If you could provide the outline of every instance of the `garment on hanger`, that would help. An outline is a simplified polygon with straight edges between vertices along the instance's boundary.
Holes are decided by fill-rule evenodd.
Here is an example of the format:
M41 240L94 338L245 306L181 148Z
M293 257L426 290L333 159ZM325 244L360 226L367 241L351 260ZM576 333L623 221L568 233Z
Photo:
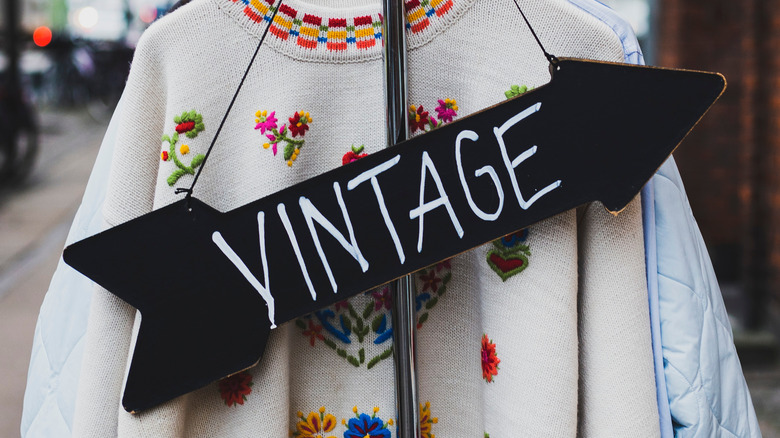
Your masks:
M460 70L452 65L462 60L461 59L437 59L437 55L434 54L431 58L430 53L432 50L435 54L438 40L439 45L444 45L440 39L445 38L448 44L460 44L459 47L466 47L469 43L462 33L466 32L469 24L473 25L475 21L483 25L480 27L481 32L477 32L482 42L479 46L484 46L484 43L491 41L491 34L488 30L493 29L488 25L485 25L485 19L501 15L496 9L489 12L476 11L474 6L467 5L464 8L462 3L460 8L454 7L459 5L457 3L450 3L450 2L432 2L433 8L426 9L424 7L419 7L419 9L412 9L410 31L413 50L410 55L410 60L412 61L412 69L420 68L425 74L419 75L413 78L413 84L422 82L423 85L417 85L417 94L414 85L412 90L412 102L417 96L422 96L426 102L418 102L427 105L428 116L433 115L435 118L441 115L435 109L438 103L438 96L446 97L435 93L449 93L449 97L454 97L458 99L459 107L457 112L459 117L467 114L466 111L472 112L481 108L480 102L487 106L489 104L495 103L503 97L503 91L501 87L507 88L514 83L526 83L531 85L542 85L546 80L541 73L543 71L543 58L534 67L536 67L536 76L528 74L527 79L522 77L519 74L504 72L500 76L502 76L501 80L506 82L505 84L492 84L494 90L498 93L491 98L470 99L475 101L474 103L466 103L462 97L459 98L453 94L450 90L467 90L471 88L470 84L453 80L452 76L458 74ZM530 282L531 280L523 281L522 279L525 275L532 275L534 264L541 265L544 262L536 262L538 256L540 260L549 260L550 256L547 257L544 254L546 245L544 244L550 237L547 233L550 232L545 227L534 233L535 227L532 227L528 236L525 237L526 244L523 245L532 247L527 269L507 279L506 283L502 283L493 270L484 269L489 266L486 263L485 254L489 249L483 247L481 255L475 255L465 263L462 263L458 260L455 260L448 266L441 267L440 269L433 269L431 272L425 272L417 279L421 289L427 291L429 296L427 297L421 296L424 308L428 310L421 315L427 315L428 321L423 322L422 325L435 325L437 328L429 329L432 337L442 337L437 335L437 330L441 329L446 334L448 326L452 331L451 324L448 323L450 316L437 316L437 312L444 312L446 315L451 309L445 306L448 298L442 297L437 306L431 306L431 309L428 309L431 297L432 288L438 286L438 290L442 290L455 293L447 293L446 296L451 298L454 294L457 297L450 300L459 306L465 302L471 303L473 307L486 313L490 313L491 306L483 306L479 303L479 300L469 295L469 293L461 290L463 289L462 284L456 281L459 273L462 273L472 287L479 287L482 283L489 283L490 276L493 275L500 289L507 292L517 291L523 288L524 283ZM274 29L278 45L283 41L295 43L288 46L275 46L274 51L279 52L288 58L283 58L280 63L291 59L305 62L347 62L351 61L360 64L369 64L378 62L374 52L370 57L361 58L348 50L358 45L364 46L363 50L370 50L373 47L369 38L366 37L369 34L367 24L360 25L364 27L357 26L343 34L347 35L343 40L337 38L341 36L340 29L348 29L348 26L358 22L358 21L354 21L357 17L348 18L345 26L340 26L343 23L338 17L328 17L327 14L322 14L319 17L311 12L307 18L306 13L303 13L306 9L300 7L296 11L296 16L300 15L300 22L297 24L293 20L277 21ZM353 382L359 384L369 383L372 387L371 391L375 391L375 378L366 369L369 368L364 364L363 367L355 367L345 359L337 355L336 352L331 351L331 356L328 356L329 345L326 343L327 340L334 344L340 340L332 323L331 328L334 328L332 332L326 325L321 323L323 320L320 316L314 315L308 321L302 321L304 327L296 332L295 330L289 330L285 335L288 340L295 337L303 337L303 335L310 337L304 339L305 346L309 349L307 352L305 347L304 349L308 354L305 355L310 360L310 356L315 355L317 362L323 364L322 366L327 365L334 370L339 364L339 359L342 362L341 365L346 365L343 370L345 373L343 377L348 383L340 385L342 387L353 386ZM479 338L476 346L472 338L467 344L463 342L463 336L457 339L448 339L452 346L448 351L454 354L447 357L449 359L449 364L446 361L442 361L441 355L432 354L431 359L439 359L438 362L433 362L441 366L435 367L434 365L431 370L429 370L429 376L432 380L446 381L448 378L448 372L442 372L440 369L450 367L457 361L461 363L466 355L463 354L464 346L469 345L473 351L482 350L482 352L477 351L477 356L482 355L484 357L486 353L488 357L487 367L477 366L477 372L482 368L483 372L487 369L487 377L484 379L492 381L489 383L481 380L476 383L484 383L486 388L473 387L475 390L480 390L484 392L483 396L485 399L489 399L493 396L495 400L495 393L500 392L501 390L494 390L493 386L497 386L499 376L508 374L513 376L518 368L507 365L507 358L498 363L497 369L492 369L490 365L492 356L491 352L495 353L495 358L502 360L500 343L494 339L485 340L479 336L479 333L476 332L472 334ZM197 29L197 24L203 22L204 9L208 12L219 16L221 13L225 12L238 21L245 30L257 34L256 28L252 28L250 21L254 21L259 15L257 14L262 11L256 7L256 2L244 5L241 2L236 2L236 5L231 5L232 2L224 2L216 6L221 9L215 10L213 7L209 9L210 1L197 2L197 13L191 11L188 12L188 18L181 18L180 20L161 23L167 25L165 27L168 29L159 31L159 35L154 38L147 38L161 45L165 45L166 42L161 41L166 32L170 32L172 27L178 27L182 29L181 33ZM132 417L126 417L123 412L119 413L120 418L131 419L124 422L135 424L135 427L142 427L138 423L154 422L156 419L160 419L163 414L173 413L175 419L181 420L180 423L187 422L181 418L181 414L196 415L198 409L195 409L202 404L198 402L193 402L192 398L199 398L207 401L209 404L215 400L222 402L219 396L222 395L216 388L216 384L181 399L190 399L190 400L177 400L173 405L159 409L157 413L142 414L142 416L134 419ZM431 394L439 397L430 397L437 401L423 407L425 412L439 419L439 423L428 423L428 430L434 433L438 433L440 436L460 436L462 433L459 432L466 429L453 428L455 423L445 425L444 419L453 417L453 412L458 413L464 403L462 396L455 397L450 394L449 397L446 394L436 394L435 390L438 389L435 385L430 387ZM266 81L268 87L278 88L283 92L305 96L307 92L309 95L312 93L310 85L305 84L310 81L303 81L302 84L294 81L279 81L278 79ZM568 397L561 397L568 401L567 407L570 415L574 411L575 415L569 417L570 420L573 418L576 428L576 404L577 404L577 397L581 397L582 395L578 395L576 381L576 364L574 368L574 380L571 380L571 370L564 374L569 376L570 391L566 394ZM312 39L306 37L304 28L313 28L313 23L309 23L310 27L303 24L308 18L309 21L316 21L317 18L320 18L321 20L327 18L327 24L333 24L327 31L320 30L321 35L325 32L325 37L319 36L316 38L317 44L311 42ZM339 118L332 114L326 114L327 123L320 126L328 126L328 132L344 133L351 129L349 118L338 120ZM300 418L297 418L297 412L290 414L296 407L292 406L291 404L285 405L276 413L285 412L281 422L285 424L288 430L297 430L296 427L300 425ZM255 172L259 169L272 172L274 175L280 175L281 178L271 178L275 181L279 179L290 178L289 174L279 173L279 170L273 167L281 163L281 157L275 157L268 161L262 161L263 167L259 167L259 162L255 162L254 170ZM307 50L316 52L317 49L322 49L324 47L327 50L334 49L335 56L325 61L322 59L306 59L306 51L303 52L299 48L314 45L314 49ZM106 410L104 405L102 409L97 409L102 412L95 416L100 419L95 432L99 435L100 427L105 426L105 430L115 426L116 418L114 418L112 423L111 416L116 410ZM564 51L558 52L553 50L556 46L552 46L550 50L560 56L570 55L570 56L599 57L599 54L587 53L587 50L576 52L574 49L566 48L566 44L572 44L571 40L556 43L559 47L564 48ZM508 427L513 427L512 420L503 419L500 411L489 414L487 412L482 412L484 419L479 421L474 424L488 423L487 419L498 425L508 424ZM244 409L250 406L250 401L253 399L258 400L258 390L256 387L258 385L255 374L250 373L255 381L254 392L248 394L245 402L243 398L238 398L245 404L238 406L233 403L234 411L229 410L225 412L237 412L238 409ZM621 60L612 58L613 55L617 58L617 45L611 47L611 44L615 44L615 36L600 35L604 40L612 40L611 44L604 44L605 46L610 46L609 48L614 50L604 50L610 52L610 56L602 56L602 59ZM197 424L179 424L174 421L167 425L174 429L172 433L176 433L177 424L181 427L179 431L182 431L190 427L195 427L195 432L193 432L196 435L208 429L197 429ZM573 317L569 308L569 311L564 313L570 317L566 332L570 335L561 337L568 339L568 347L571 347L571 336L573 324L571 323L571 319L574 319L574 324L576 324L576 313ZM511 27L512 29L517 29L518 34L523 34L526 31L517 16L513 21L504 24L506 27ZM342 418L349 420L349 416L352 415L351 408L345 410L349 412L336 412L334 409L333 414L328 411L330 408L326 409L326 413L321 414L324 419L325 417L330 418L328 415L337 415L340 416L339 420ZM319 144L330 146L331 153L327 155L333 158L334 151L336 156L340 155L349 149L344 145L340 151L338 147L332 148L332 143L318 141ZM120 396L117 391L121 391L121 388L107 395L108 406L118 407L118 397ZM370 111L364 111L363 114L354 111L352 113L355 117L353 119L362 122L373 117ZM367 300L369 305L373 301L373 305L376 308L377 304L382 302L384 294L372 295L363 301ZM443 22L447 24L444 29L435 29L438 32L426 33L426 29L431 30L432 23L436 23L436 20L439 20L439 23ZM392 403L392 380L383 382L387 384L381 389L385 392L390 391L390 398L384 397L384 400L389 400ZM393 412L392 405L383 406L378 414L378 418L387 418L385 412ZM198 44L188 44L183 46L189 47L194 53L197 52L203 56L203 53L209 53L201 50L203 48ZM329 81L325 81L329 90L344 90L344 84L329 83ZM224 419L217 421L219 427L223 427L223 429L213 429L212 431L226 431L237 425L222 424ZM571 431L572 424L569 424L569 429L564 429L556 429L549 425L543 435L552 434L556 431L564 432L564 429ZM370 145L373 144L374 147L380 147L380 145L385 144L377 139L373 139L372 143L368 143L368 140L355 139L357 142L366 142L369 145L369 152L370 152ZM573 357L570 350L560 349L554 351L567 351L568 363L572 363L577 360L576 349ZM247 47L251 47L253 43L244 41L242 42L243 49L239 51L248 59ZM318 153L312 151L323 146L307 146L301 152L304 155L308 153ZM184 105L195 105L194 103L197 99L189 99L189 102L181 98L181 96L173 98L174 101L183 101ZM583 403L583 406L579 407L584 410L585 415L581 417L581 423L587 423L589 410L582 407L587 406L587 403ZM223 32L223 34L230 34L226 41L232 41L236 39L244 40L243 36L239 37L230 32ZM256 186L255 190L262 192L262 190L266 190L264 193L269 193L279 189L281 186L274 186L260 190ZM606 31L603 25L599 25L596 21L591 21L582 26L587 27L587 26L601 27L602 31ZM259 142L255 138L243 143L251 143L251 147L260 147L259 145L263 141L261 140ZM238 72L243 71L243 67L235 66L232 73L228 73L228 76L231 74L234 76L241 74ZM267 77L273 73L265 70L264 72L256 72L258 76L262 76L259 82L263 82L262 77ZM372 370L385 365L387 361L383 359L375 363ZM350 32L354 32L357 35L356 30L364 30L361 33L363 35L362 39L349 36L352 35ZM569 19L575 21L571 15L575 15L575 11L568 9L564 15ZM475 273L473 271L469 272L468 267L479 266L481 262L483 270L479 270ZM307 172L316 172L324 169L316 168L312 169L311 164L303 164L307 166ZM494 436L503 436L501 432L507 430L503 427L494 430ZM509 54L508 59L501 59L500 62L505 64L514 59L512 57L518 54ZM293 169L296 169L305 162L301 156L300 161L296 160ZM380 341L381 336L379 332L372 332L372 336L376 335L372 342ZM262 153L252 158L270 158L271 150L264 151L268 157L263 157ZM325 352L314 349L309 346L309 341L313 342ZM437 64L446 64L446 66L451 68L437 71ZM335 427L328 432L341 435L342 430ZM523 40L525 44L530 37L529 35L518 35L518 38ZM238 151L235 157L244 157L248 153L247 151ZM540 255L537 256L533 249L540 246L533 242L542 242L539 250ZM350 370L362 373L351 379L349 374ZM474 417L474 412L469 412L464 418L470 421ZM585 223L585 227L594 222L587 214ZM520 397L510 397L509 400L516 399L517 406L522 406ZM162 180L168 176L162 169L158 171ZM311 408L302 408L304 412L306 409L309 409L309 412L319 412L316 406ZM214 116L210 120L219 119L219 111L215 108ZM389 344L387 339L374 345L386 346ZM180 70L169 70L165 72L170 74L180 74ZM346 47L345 53L342 53L340 59L338 53L339 48ZM513 13L511 11L504 10L506 12L506 16L516 16L516 11ZM209 132L208 126L214 126L216 121L211 122L211 125L207 123L207 130L201 135L204 135ZM360 410L368 412L370 415L371 407L361 407ZM338 164L338 159L325 167L330 168ZM262 403L277 403L279 400L263 400ZM207 143L206 140L201 140L199 144L202 152L202 148ZM317 126L318 118L310 125L313 130ZM358 344L358 341L354 339L348 339L351 343L346 345ZM528 56L530 58L539 55L529 51ZM502 324L497 324L499 331L506 329ZM327 386L331 383L327 379L320 383ZM490 291L493 285L482 288L484 291ZM344 309L335 309L335 314L346 311ZM228 22L226 27L235 26L235 22ZM147 44L147 50L152 50L149 47L155 46L151 42ZM540 17L533 17L532 20L536 26L537 21ZM386 307L380 307L381 313L386 313ZM230 53L234 55L232 58L242 58L236 53ZM307 139L309 145L315 145L313 140ZM425 384L421 383L421 391L425 392ZM171 50L165 47L156 49L163 51ZM486 322L482 324L483 328L488 327L490 324ZM188 81L184 78L184 82L192 86L192 81ZM168 161L160 163L160 167L170 163ZM225 408L226 406L218 404L217 409ZM262 99L254 99L259 100L256 105L263 104ZM290 28L285 31L285 24L290 24ZM350 354L349 356L357 358L359 354ZM453 431L457 431L457 435L448 435L447 433L454 433ZM460 26L460 29L455 29L454 31L448 29ZM421 327L421 334L426 330L426 327ZM553 403L550 398L543 403ZM297 354L296 352L286 351L287 354ZM529 412L533 413L537 411L532 407ZM331 35L335 39L331 41L327 40ZM478 73L484 76L484 70L480 70ZM420 114L426 114L426 109L420 111ZM555 422L561 423L561 419L557 417ZM379 82L374 87L381 87L381 82ZM254 120L249 120L250 125L254 125ZM310 415L306 412L307 421L310 419ZM474 331L472 327L467 327L468 331ZM334 123L337 125L337 129L331 127ZM235 144L229 149L238 147L238 144ZM586 339L586 346L592 338ZM209 29L207 33L213 33L213 29ZM352 305L360 310L360 305ZM508 357L512 357L513 352L508 353ZM455 409L447 409L448 404ZM424 50L424 47L429 46L430 50ZM287 117L278 117L281 120L287 119ZM306 135L313 134L315 131L310 131ZM572 305L571 296L569 299L569 305ZM583 394L589 394L588 391L581 391ZM517 41L508 41L507 43L517 43ZM487 319L488 316L482 315L481 318ZM441 350L448 350L438 346L440 352ZM320 399L324 403L324 399L328 397L321 397ZM172 120L167 120L168 125L172 123ZM378 11L378 5L372 9ZM236 11L238 11L238 6L240 6L240 15ZM361 20L361 23L366 23L368 20ZM258 86L259 89L265 89L264 86ZM171 109L172 113L176 113L176 109ZM435 353L437 349L436 347L431 349ZM315 405L321 402L311 401ZM366 95L377 93L365 92ZM422 353L421 356L424 360L426 356ZM414 11L425 11L421 14ZM509 52L508 48L504 49L504 52ZM438 410L436 406L441 406L441 410ZM466 18L461 17L461 14L465 14ZM316 158L325 157L321 154ZM506 307L507 302L501 301ZM254 113L248 119L254 118ZM338 126L344 127L344 129L338 129ZM590 247L590 245L582 245L583 247ZM39 331L42 325L39 321ZM343 336L345 332L342 329L341 334ZM574 397L574 404L572 405L572 397ZM210 41L206 46L214 43ZM532 47L527 43L525 47ZM462 270L457 270L463 266L465 266ZM386 375L391 376L390 379L392 379L392 373ZM30 398L30 391L28 391L28 398ZM30 432L30 436L34 436L34 433ZM186 85L178 88L187 88ZM427 87L432 89L426 92ZM495 345L495 350L492 349L492 345ZM178 38L183 38L183 36L178 35ZM314 118L316 113L311 113ZM327 322L329 319L327 317L324 318ZM387 328L382 333L387 333ZM331 363L334 358L336 363ZM415 57L415 53L421 54ZM528 59L520 62L528 62ZM239 61L235 61L236 64L240 64ZM462 93L461 96L470 93ZM158 141L153 142L157 146ZM168 202L167 199L160 202ZM31 376L33 368L31 365ZM208 406L214 408L213 404ZM546 20L539 20L540 23ZM377 99L377 96L373 96L374 99ZM238 138L244 135L237 135ZM556 427L563 427L559 424ZM322 10L317 10L316 12L321 12ZM373 22L370 27L374 27ZM545 31L540 31L540 33L545 33ZM170 95L167 100L171 100ZM186 154L182 155L184 157L188 156ZM204 171L204 175L209 171ZM166 190L166 186L161 187ZM576 332L576 327L574 327L574 332ZM428 338L430 343L432 338ZM240 414L230 414L230 415L240 415ZM272 421L265 426L269 426ZM346 430L346 426L341 429ZM505 7L502 3L501 8ZM539 406L535 407L542 410ZM452 50L446 51L452 53ZM330 79L335 82L336 79ZM177 88L175 84L172 87ZM221 94L227 94L224 91ZM258 411L249 411L255 413ZM251 12L255 13L254 17ZM358 369L354 370L349 367ZM25 414L29 411L26 409ZM166 132L172 130L170 128ZM250 147L248 144L244 146ZM474 315L470 315L473 319ZM457 377L457 373L453 373ZM104 418L100 418L102 414ZM24 433L24 425L23 425L23 433ZM529 11L534 11L530 8ZM139 69L135 66L134 69ZM378 97L381 100L381 95ZM426 103L431 100L431 103ZM536 226L541 227L541 224ZM381 350L382 353L386 350ZM443 400L439 403L438 400ZM451 37L447 39L446 36ZM292 169L285 169L285 170L292 170ZM119 142L122 143L120 138ZM309 322L312 324L310 327ZM98 400L94 399L93 402ZM480 7L483 5L480 3ZM550 11L544 11L550 13ZM533 12L530 13L533 16ZM128 147L132 147L130 144ZM212 166L212 162L209 166ZM156 165L154 167L156 171ZM593 212L591 214L597 214ZM427 284L429 287L425 287ZM505 335L501 336L505 338ZM421 345L425 345L421 342ZM496 374L492 374L494 371ZM438 414L440 411L442 414ZM293 417L289 419L287 417ZM176 42L175 38L173 41ZM306 334L307 331L310 333ZM113 385L116 386L115 382ZM495 39L495 36L492 36Z
M552 218L503 243L491 244L431 268L417 276L419 310L418 353L422 409L437 422L425 426L439 436L506 435L521 430L532 435L564 436L638 433L643 436L659 435L648 321L640 207L638 200L616 219L597 204ZM361 428L374 427L376 436L390 436L395 408L386 291L375 291L281 326L273 333L262 362L253 369L134 416L120 411L119 401L136 312L99 289L93 300L74 428L78 436L101 436L114 427L120 436L281 435L319 427L323 433L363 436ZM230 209L335 167L354 142L370 149L384 146L380 16L377 2L351 2L348 9L291 0L280 7L280 13L200 179L198 197L221 211ZM179 199L173 189L191 177L177 172L176 158L186 164L204 150L261 31L268 11L264 3L204 0L195 2L153 26L144 35L133 64L104 213L107 223L115 225ZM512 3L457 1L410 5L409 81L417 131L428 128L425 120L458 118L500 101L513 82L537 86L549 81L545 59L538 54ZM528 12L550 49L561 55L622 61L623 52L610 30L566 3L551 2ZM183 141L161 147L160 134L179 132ZM496 22L519 31L505 34L496 46ZM523 260L528 259L527 269L511 269L506 260ZM176 230L171 230L171 263L176 263L176 239ZM292 143L298 151L282 159ZM201 116L206 130L197 129ZM594 45L582 47L585 37Z

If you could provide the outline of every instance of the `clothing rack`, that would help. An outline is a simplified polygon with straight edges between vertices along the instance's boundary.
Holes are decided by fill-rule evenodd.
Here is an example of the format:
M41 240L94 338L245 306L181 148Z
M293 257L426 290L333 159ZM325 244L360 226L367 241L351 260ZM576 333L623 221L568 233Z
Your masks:
M396 400L398 425L397 434L403 438L419 438L421 434L419 421L415 345L416 330L414 281L411 274L395 281L391 286L392 298L393 349L395 366ZM407 62L406 26L404 4L403 0L384 0L383 4L385 45L384 49L385 85L387 132L387 148L409 139L407 92Z

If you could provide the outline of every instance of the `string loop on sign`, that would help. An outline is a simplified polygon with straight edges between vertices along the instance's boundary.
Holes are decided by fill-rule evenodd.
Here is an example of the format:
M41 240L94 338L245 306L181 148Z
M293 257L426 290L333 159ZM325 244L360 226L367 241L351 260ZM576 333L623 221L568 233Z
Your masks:
M514 3L522 16L524 20L531 32L537 43L541 49L548 62L555 67L559 61L557 57L547 52L531 24L522 10L517 0L514 0Z
M256 58L270 28L275 19L276 15L282 4L281 0L276 8L271 7L272 14L250 61L227 109L213 138L211 143L197 172L189 189L183 188L177 188L175 191L176 194L186 193L186 197L188 204L200 175L214 147L228 116L234 105L240 91Z

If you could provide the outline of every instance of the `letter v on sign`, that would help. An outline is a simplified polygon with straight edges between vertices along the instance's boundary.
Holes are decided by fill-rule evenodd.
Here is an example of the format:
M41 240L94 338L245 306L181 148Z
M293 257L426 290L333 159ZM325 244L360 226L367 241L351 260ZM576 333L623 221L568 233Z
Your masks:
M132 412L150 408L256 364L261 358L273 324L281 324L588 202L601 201L613 213L625 207L725 89L725 79L718 74L563 59L554 67L552 82L531 92L223 214L194 198L177 202L67 247L64 256L66 262L141 312L142 318L123 398L124 408ZM167 243L171 228L185 235L172 263ZM317 207L317 221L306 221L314 213L303 211L308 202ZM426 204L424 228L421 215L409 215ZM429 177L428 190L419 179Z

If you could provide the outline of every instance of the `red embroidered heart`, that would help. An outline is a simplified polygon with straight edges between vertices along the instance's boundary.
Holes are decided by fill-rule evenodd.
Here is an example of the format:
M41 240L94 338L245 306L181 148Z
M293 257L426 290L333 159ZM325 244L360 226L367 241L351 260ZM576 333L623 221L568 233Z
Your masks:
M499 269L503 272L507 273L523 266L525 262L524 260L515 258L505 259L499 255L495 253L491 253L489 257L490 261Z

